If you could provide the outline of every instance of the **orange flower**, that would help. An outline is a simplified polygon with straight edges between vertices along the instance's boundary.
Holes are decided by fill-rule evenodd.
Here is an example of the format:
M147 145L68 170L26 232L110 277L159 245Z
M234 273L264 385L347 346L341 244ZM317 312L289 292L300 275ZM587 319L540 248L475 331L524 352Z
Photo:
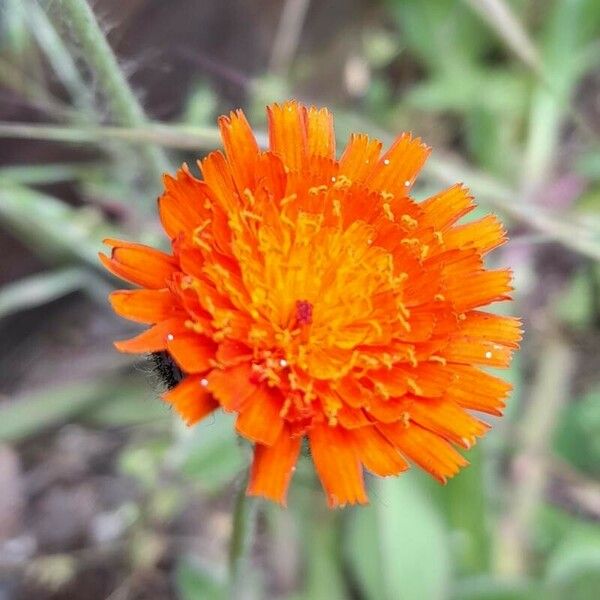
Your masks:
M307 108L293 101L268 107L269 151L261 151L241 110L219 119L225 153L213 152L199 163L204 180L199 180L184 166L175 177L165 176L165 191L159 202L160 220L172 244L170 254L134 243L106 240L113 253L100 259L112 273L142 288L112 293L110 300L118 315L152 326L133 339L115 343L119 351L137 353L167 351L186 377L163 397L190 426L218 408L237 413L236 430L255 445L248 492L283 503L304 437L308 440L315 467L331 506L367 502L362 469L383 477L406 471L409 459L443 483L468 462L453 447L468 448L489 428L469 411L500 415L511 385L481 370L480 366L506 367L521 337L519 320L478 310L491 302L509 299L510 270L485 270L483 256L506 240L502 225L493 215L459 226L456 221L475 207L467 190L458 184L418 204L408 196L430 149L409 134L402 134L381 157L381 142L355 133L337 161L332 116L326 109Z

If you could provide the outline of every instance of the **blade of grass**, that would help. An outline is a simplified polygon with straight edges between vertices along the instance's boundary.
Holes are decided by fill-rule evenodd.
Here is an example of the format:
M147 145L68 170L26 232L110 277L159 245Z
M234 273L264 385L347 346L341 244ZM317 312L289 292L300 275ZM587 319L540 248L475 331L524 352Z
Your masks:
M530 206L518 199L524 196L500 182L461 163L438 156L429 159L424 172L436 180L449 185L461 181L467 183L479 200L487 203L570 248L575 251L600 261L600 232L582 223L571 223L568 215L554 215L537 206ZM145 127L135 128L104 127L94 128L57 127L53 126L0 122L0 137L12 137L44 139L75 143L97 143L99 139L118 139L134 143L155 142L162 145L182 149L212 148L219 143L218 130L210 128L194 128L152 124ZM378 131L376 135L388 143L392 140L387 133ZM265 134L257 135L259 143L265 145Z
M57 386L53 388L39 391L4 402L0 405L0 442L18 441L33 435L45 429L63 422L77 414L80 414L92 405L108 399L112 396L113 388L107 385L105 380Z
M46 184L77 180L90 174L90 173L99 169L100 165L93 163L81 163L77 164L61 163L48 164L17 166L11 166L0 168L0 182L7 184L33 185Z
M69 93L76 106L88 116L94 116L94 109L89 87L85 83L79 72L75 63L65 45L45 13L36 2L31 2L24 13L25 18L29 25L30 30L47 57L54 72Z
M573 2L554 2L548 11L544 23L542 48L543 72L544 76L533 92L529 117L527 142L524 155L522 177L524 190L527 196L538 193L544 185L552 171L560 138L561 125L567 115L574 115L570 100L575 84L586 65L580 58L590 33L584 34L586 15L586 1L578 0ZM575 123L589 131L580 115L575 114Z
M46 260L50 257L56 259L75 258L98 268L97 253L102 239L115 234L115 230L104 223L98 213L87 209L75 209L49 195L22 186L12 185L4 185L0 191L0 219L26 243Z
M28 75L26 75L9 62L0 57L0 81L9 89L27 101L29 105L38 109L58 119L67 119L73 117L76 113L50 94L47 90Z
M6 285L0 289L0 319L18 311L45 304L85 286L89 276L87 272L82 269L68 268L46 273L36 274Z
M70 28L111 106L116 121L122 125L136 127L146 123L145 113L122 71L115 55L98 24L94 14L86 0L57 0L47 4L54 9L52 13ZM159 181L163 172L168 171L169 161L162 148L156 145L149 145L143 149L143 154L152 172Z
M543 350L531 391L530 403L520 421L521 445L514 464L513 485L506 513L500 525L497 547L496 568L499 573L506 576L518 576L526 574L531 556L531 531L537 508L541 505L548 477L548 470L545 459L562 408L569 398L568 391L574 367L573 351L557 332L547 331L540 346Z
M537 73L541 75L541 61L536 47L522 24L509 5L503 0L465 0L499 36L521 61Z
M0 137L23 139L35 139L80 144L97 144L101 141L108 141L113 140L141 144L154 143L162 146L186 150L212 150L216 145L220 145L220 138L217 128L179 126L170 126L152 123L138 127L70 127L24 123L15 123L0 121Z

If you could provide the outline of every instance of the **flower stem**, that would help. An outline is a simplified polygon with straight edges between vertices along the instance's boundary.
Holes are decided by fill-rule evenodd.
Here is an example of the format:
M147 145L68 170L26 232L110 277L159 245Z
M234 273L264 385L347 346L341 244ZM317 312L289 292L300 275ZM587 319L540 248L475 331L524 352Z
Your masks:
M244 596L244 590L246 582L246 570L248 559L248 552L254 535L256 520L258 512L258 499L246 496L245 484L239 490L234 509L232 535L229 548L229 576L230 592L229 596L231 600L241 600Z
M61 18L68 24L81 47L83 53L94 73L111 107L114 117L118 124L130 127L140 126L146 123L146 118L142 107L119 66L117 59L98 24L94 14L86 0L58 0ZM163 150L156 146L147 146L144 150L145 158L154 173L159 177L164 171L168 170L169 162Z

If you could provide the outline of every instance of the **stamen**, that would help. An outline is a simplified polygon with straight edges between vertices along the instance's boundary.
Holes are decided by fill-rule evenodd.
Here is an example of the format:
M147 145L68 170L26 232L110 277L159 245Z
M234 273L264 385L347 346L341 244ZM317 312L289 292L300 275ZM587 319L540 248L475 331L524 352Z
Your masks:
M308 189L310 195L317 195L322 192L326 192L329 188L325 185L321 185L319 186L314 186Z
M385 202L382 206L385 214L388 219L393 222L395 221L395 218L389 203Z

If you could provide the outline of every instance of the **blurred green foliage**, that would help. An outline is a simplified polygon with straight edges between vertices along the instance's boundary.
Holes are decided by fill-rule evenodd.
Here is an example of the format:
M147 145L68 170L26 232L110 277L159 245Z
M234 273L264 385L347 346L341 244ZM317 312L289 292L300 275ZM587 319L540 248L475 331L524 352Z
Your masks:
M600 480L600 393L597 380L570 381L573 397L558 398L559 411L542 456L525 456L523 460L543 460L545 484L522 539L504 540L519 489L528 486L527 478L515 476L514 467L526 444L520 422L531 395L531 376L544 358L544 340L528 295L544 293L545 281L536 278L536 254L553 261L554 230L531 220L542 242L515 241L516 304L534 322L532 338L506 375L516 387L506 417L484 442L467 454L472 466L442 489L415 472L396 479L371 481L371 505L331 516L318 511L309 467L298 465L290 509L298 538L288 542L302 547L300 588L286 596L289 600L356 598L367 600L527 600L548 599L592 600L600 588L600 528L597 524ZM585 78L600 69L600 3L596 0L498 0L481 5L501 5L513 13L539 54L541 68L537 72L511 52L511 31L493 26L465 0L387 0L379 3L381 23L365 26L361 55L371 78L362 96L340 107L341 128L393 132L402 127L433 132L442 144L457 148L480 184L482 203L509 189L507 206L545 211L544 198L563 170L584 179L584 191L566 199L558 219L572 226L573 238L588 238L598 257L600 250L600 161L598 129L576 101L585 90ZM0 15L0 84L24 97L43 104L59 123L86 132L86 140L100 150L102 159L92 164L12 165L0 169L0 225L39 256L48 269L0 288L0 320L83 289L96 304L103 304L108 283L95 258L103 236L133 236L156 242L157 227L139 206L153 207L153 200L140 192L137 150L126 142L97 138L87 128L102 122L101 114L56 24L37 3L29 16L18 0L6 0ZM218 498L247 467L251 450L234 438L232 418L220 413L190 430L170 420L167 407L151 396L150 386L138 376L124 376L123 362L115 362L111 375L23 394L0 404L0 441L21 442L75 418L94 427L143 432L127 438L117 460L119 471L136 481L146 500L130 509L127 535L140 542L137 552L150 552L147 533L177 517L188 497ZM541 316L551 330L568 330L570 336L590 336L581 363L598 358L599 269L588 256L579 258L574 273L565 272L558 290L549 290ZM177 126L157 134L164 145L187 150L194 127L211 128L222 101L208 80L197 79L191 87ZM224 565L205 565L184 552L174 559L176 590L182 600L227 598ZM264 104L291 94L319 68L319 58L306 55L301 68L285 77L265 71L248 91L249 115L261 120ZM96 203L73 206L38 187L68 181L84 197L110 197L122 212L121 218L108 218ZM33 66L44 61L65 88L69 102L54 98ZM548 488L557 462L560 467L558 480L571 505L563 506ZM567 126L581 132L575 151L561 149ZM406 63L418 74L400 85L391 74ZM504 568L506 553L524 554L518 572ZM248 582L249 597L263 597L262 578L259 574ZM439 178L432 172L421 182L426 190L438 188ZM441 159L437 166L452 172L454 162ZM174 477L166 489L160 483L165 472ZM592 500L578 506L581 495Z

